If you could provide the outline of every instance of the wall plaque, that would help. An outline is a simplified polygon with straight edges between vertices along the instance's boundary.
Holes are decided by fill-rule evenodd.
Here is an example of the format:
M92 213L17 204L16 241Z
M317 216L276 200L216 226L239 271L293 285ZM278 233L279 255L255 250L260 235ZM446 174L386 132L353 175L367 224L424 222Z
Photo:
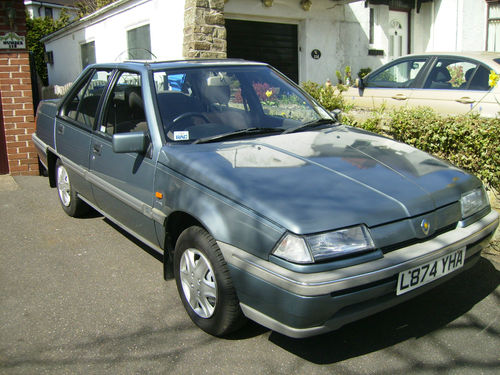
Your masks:
M0 35L0 49L26 49L25 36L20 36L13 32L9 32L7 33L2 34L4 35Z

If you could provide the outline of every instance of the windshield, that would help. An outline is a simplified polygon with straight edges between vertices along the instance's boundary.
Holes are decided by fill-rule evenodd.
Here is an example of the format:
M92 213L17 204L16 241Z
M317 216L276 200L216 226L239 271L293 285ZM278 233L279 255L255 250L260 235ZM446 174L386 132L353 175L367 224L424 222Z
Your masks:
M154 71L154 80L158 107L166 137L174 142L212 139L223 139L218 136L234 133L243 136L257 135L262 128L262 133L275 134L288 129L295 129L304 124L311 124L323 119L333 120L329 113L309 100L299 89L267 66L248 66L190 68L183 70Z

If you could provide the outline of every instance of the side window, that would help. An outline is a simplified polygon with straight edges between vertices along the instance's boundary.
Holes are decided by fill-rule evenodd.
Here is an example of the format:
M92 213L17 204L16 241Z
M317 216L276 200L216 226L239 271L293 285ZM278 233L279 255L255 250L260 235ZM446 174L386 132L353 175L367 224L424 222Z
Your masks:
M106 106L104 121L98 130L109 135L119 133L148 130L144 111L144 107L141 88L142 86L140 73L122 72L113 88Z
M390 66L383 70L370 76L365 83L366 88L367 87L396 88L406 88L410 87L414 80L422 69L427 60L425 59L412 59L400 62Z
M66 117L78 122L82 126L89 129L92 129L95 121L98 105L101 98L108 84L108 81L111 75L111 71L107 70L96 70L90 77L89 79L83 82L79 88L70 99L66 102L62 112L62 116Z
M484 75L482 71L487 69L481 66L478 69L478 64L467 60L461 60L446 58L440 58L430 72L430 73L423 88L434 89L455 89L459 90L463 89L488 90L488 74Z

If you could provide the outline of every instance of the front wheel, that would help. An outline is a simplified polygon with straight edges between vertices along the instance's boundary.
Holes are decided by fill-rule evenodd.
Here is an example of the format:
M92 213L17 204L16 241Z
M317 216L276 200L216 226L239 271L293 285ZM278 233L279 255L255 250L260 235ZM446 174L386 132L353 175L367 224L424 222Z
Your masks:
M177 241L174 258L174 272L178 291L185 309L193 322L207 333L217 336L223 336L241 327L245 320L239 306L239 302L234 289L226 263L216 242L210 234L200 227L194 226L183 231Z
M68 173L65 166L64 166L59 158L56 163L56 168L55 172L56 176L56 185L60 202L63 209L69 216L74 217L78 217L84 215L88 210L88 206L77 196L76 192L72 186Z

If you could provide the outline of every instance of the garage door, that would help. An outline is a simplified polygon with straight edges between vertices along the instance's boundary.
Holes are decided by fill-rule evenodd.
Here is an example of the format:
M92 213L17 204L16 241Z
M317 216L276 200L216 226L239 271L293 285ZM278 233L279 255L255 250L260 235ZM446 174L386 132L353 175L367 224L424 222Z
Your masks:
M265 62L275 67L297 83L298 81L298 56L297 25L274 23L234 20L226 19L227 41L227 53L229 58L243 58L249 60Z

